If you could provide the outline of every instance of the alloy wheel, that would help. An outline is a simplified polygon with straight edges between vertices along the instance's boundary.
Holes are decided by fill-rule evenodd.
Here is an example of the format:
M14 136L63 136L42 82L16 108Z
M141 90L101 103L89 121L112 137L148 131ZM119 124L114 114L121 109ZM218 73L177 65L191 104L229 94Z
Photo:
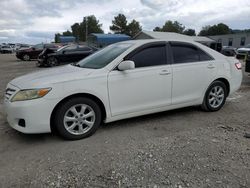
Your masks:
M96 117L94 110L88 105L86 104L78 104L71 107L71 108L67 110L64 116L63 121L65 129L70 133L74 135L81 135L87 133L94 125Z
M216 85L218 86L213 87L209 93L208 98L209 105L213 108L217 108L223 103L225 96L224 89L220 86Z
M26 54L23 56L23 60L28 61L30 60L30 56Z

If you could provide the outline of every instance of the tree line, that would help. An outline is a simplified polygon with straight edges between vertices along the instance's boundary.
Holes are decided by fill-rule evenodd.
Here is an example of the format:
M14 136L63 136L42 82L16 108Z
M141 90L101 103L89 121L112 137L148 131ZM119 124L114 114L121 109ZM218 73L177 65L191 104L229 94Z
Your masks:
M93 15L83 17L83 21L79 23L74 23L71 27L71 31L68 30L62 33L55 33L55 42L59 42L59 36L74 36L76 39L76 41L86 41L86 37L89 33L105 33L102 29L102 25L98 19ZM130 22L128 22L126 16L123 14L117 14L112 21L112 25L109 27L112 32L116 34L125 34L133 37L143 29L139 22L134 19ZM250 29L242 30L233 30L227 25L223 23L212 25L208 25L204 26L198 34L198 36L208 36L228 34L238 33L245 32L250 32ZM153 29L153 31L164 32L174 32L191 36L197 36L195 29L187 28L182 24L176 21L167 20L163 26L158 26ZM88 32L86 36L86 30Z

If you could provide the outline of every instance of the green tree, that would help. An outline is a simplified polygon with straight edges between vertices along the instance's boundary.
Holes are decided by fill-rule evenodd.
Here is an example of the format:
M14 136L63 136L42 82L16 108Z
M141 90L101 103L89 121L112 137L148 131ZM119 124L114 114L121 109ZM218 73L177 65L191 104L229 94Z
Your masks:
M156 27L152 30L158 32L162 31L163 30L159 27Z
M187 29L185 30L184 30L183 34L191 36L196 36L196 33L194 29Z
M114 25L110 26L110 30L117 34L126 34L128 33L127 22L126 16L122 14L118 14L118 16L114 17L114 20L112 20L112 24Z
M229 34L233 33L232 29L228 28L230 27L228 26L227 25L223 23L219 23L219 24L211 26L210 25L203 27L199 34L201 36L207 36L218 35Z
M101 27L102 27L102 24L99 23L99 19L98 21L94 15L92 15L90 16L84 17L83 22L80 23L79 39L82 41L86 41L86 25L87 27L87 33L88 31L87 35L91 33L103 33L103 31Z
M81 23L74 23L71 27L72 32L68 30L64 32L61 34L59 33L55 34L55 41L59 41L59 36L63 35L64 36L74 36L76 39L76 41L86 41L86 25L87 27L87 35L91 33L103 33L102 26L94 15L89 15L91 16L86 16Z
M77 39L75 40L78 41L80 40L81 29L80 31L80 24L78 23L76 23L72 25L71 28L73 36Z
M72 32L71 32L68 30L64 32L61 34L64 36L72 36Z
M153 30L156 31L168 32L183 33L184 29L185 31L185 26L184 26L180 23L177 21L171 22L173 21L167 20L169 21L166 21L164 25L163 25L161 29L161 27L157 27Z
M199 36L205 36L209 35L208 32L211 27L212 26L208 25L203 27L202 28L200 32L199 31Z
M59 43L60 42L59 37L62 35L60 33L56 33L54 39L55 43Z
M131 36L132 37L133 37L141 31L142 31L142 27L141 27L139 22L133 19L131 22L131 23L128 24L127 29L128 33L127 34Z
M112 25L110 26L110 30L114 32L116 34L126 34L132 37L133 37L142 30L142 28L139 22L133 19L129 24L126 17L126 16L122 14L118 14L118 16L114 17L114 20L112 20Z

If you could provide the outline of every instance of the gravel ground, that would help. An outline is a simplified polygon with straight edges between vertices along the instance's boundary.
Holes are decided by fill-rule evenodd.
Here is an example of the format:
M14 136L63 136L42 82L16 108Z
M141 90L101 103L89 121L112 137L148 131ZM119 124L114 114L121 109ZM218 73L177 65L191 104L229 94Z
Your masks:
M25 135L14 130L9 127L3 114L2 100L0 104L0 187L87 187L174 187L178 188L187 187L228 187L237 188L250 187L250 139L245 138L244 134L250 131L250 120L249 116L250 106L250 77L245 73L241 89L235 94L229 97L223 109L218 112L212 113L201 112L198 107L191 107L120 121L104 125L91 137L77 141L65 141L52 134ZM0 55L0 96L2 97L7 83L15 77L41 68L35 67L35 62L23 62L16 59L14 55Z

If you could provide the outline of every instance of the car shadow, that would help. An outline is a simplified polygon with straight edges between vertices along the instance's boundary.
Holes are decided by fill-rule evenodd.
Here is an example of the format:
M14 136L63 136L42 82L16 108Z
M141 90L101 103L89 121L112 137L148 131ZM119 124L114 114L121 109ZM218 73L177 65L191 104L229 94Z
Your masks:
M105 132L110 130L114 130L119 128L124 129L135 127L142 126L146 123L152 122L152 124L156 125L167 118L180 118L189 114L192 114L197 111L203 113L203 111L201 111L199 107L187 107L185 108L184 108L157 113L141 116L118 121L105 124L102 124L98 131L98 134L97 136L96 134L91 137L96 135L97 137L100 134L107 134L103 132ZM60 137L56 132L41 134L25 134L17 131L9 127L7 131L5 131L8 135L9 139L15 139L18 143L31 145L29 144L37 144L49 142L57 142L66 141Z
M156 113L140 116L126 119L104 124L101 127L101 129L106 130L113 129L117 127L124 127L128 126L131 127L136 126L150 122L155 123L156 123L167 118L182 117L186 115L194 113L195 111L204 112L197 106L191 106L193 107L188 107L172 110Z

